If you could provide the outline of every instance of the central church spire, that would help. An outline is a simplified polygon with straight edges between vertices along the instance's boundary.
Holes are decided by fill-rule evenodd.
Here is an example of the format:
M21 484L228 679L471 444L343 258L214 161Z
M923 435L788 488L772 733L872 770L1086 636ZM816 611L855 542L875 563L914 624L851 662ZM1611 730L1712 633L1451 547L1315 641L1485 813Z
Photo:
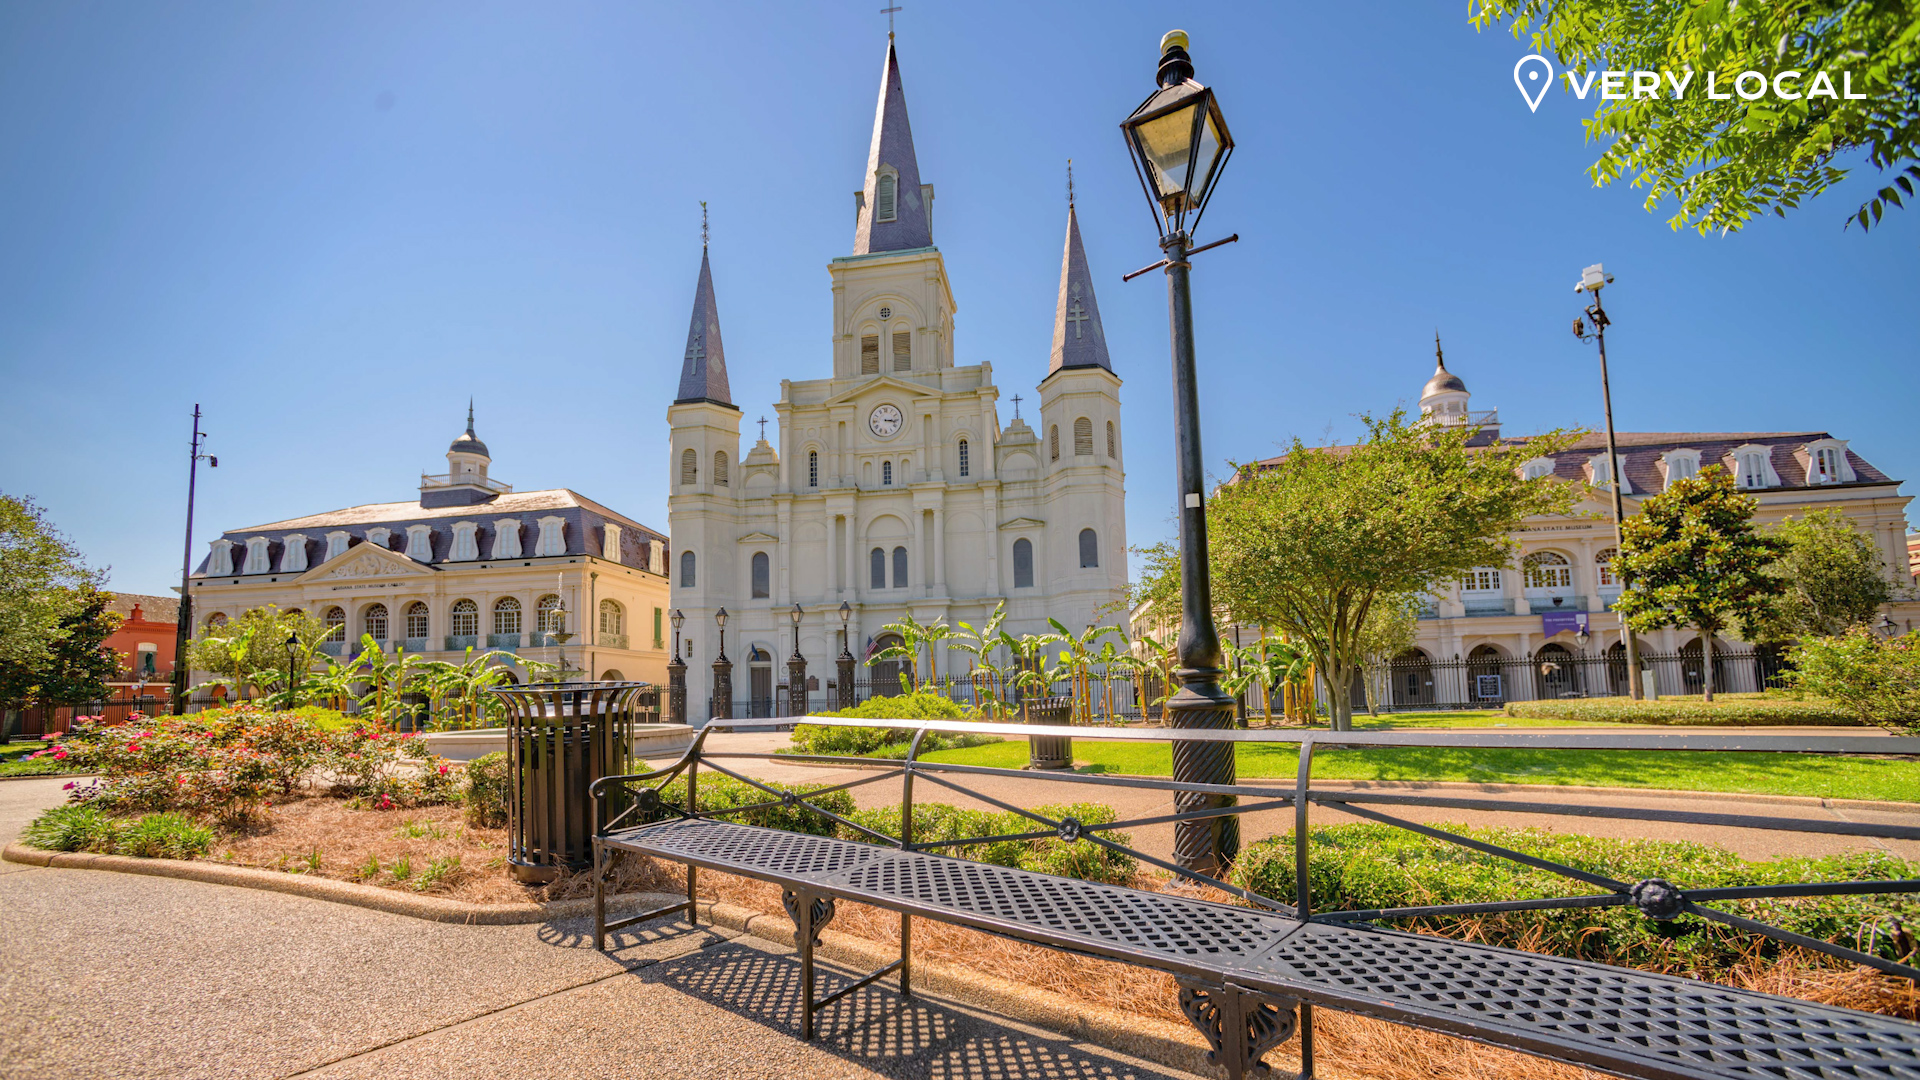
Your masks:
M698 278L690 327L675 404L703 401L732 406L708 254L703 242L702 261Z
M1074 204L1070 199L1065 248L1060 280L1049 370L1050 374L1065 367L1098 367L1112 370Z
M932 246L930 190L923 194L894 43L889 39L857 220L854 255L862 255L922 248Z

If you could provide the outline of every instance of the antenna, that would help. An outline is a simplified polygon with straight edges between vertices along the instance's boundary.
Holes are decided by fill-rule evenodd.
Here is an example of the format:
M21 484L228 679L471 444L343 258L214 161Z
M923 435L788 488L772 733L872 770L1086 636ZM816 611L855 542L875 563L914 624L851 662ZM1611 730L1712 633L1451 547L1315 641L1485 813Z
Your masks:
M902 10L902 7L897 5L880 9L880 13L888 15L889 21L889 40L892 41L894 37L894 14Z
M699 202L702 212L702 240L703 250L707 248L709 239L707 202L703 200Z

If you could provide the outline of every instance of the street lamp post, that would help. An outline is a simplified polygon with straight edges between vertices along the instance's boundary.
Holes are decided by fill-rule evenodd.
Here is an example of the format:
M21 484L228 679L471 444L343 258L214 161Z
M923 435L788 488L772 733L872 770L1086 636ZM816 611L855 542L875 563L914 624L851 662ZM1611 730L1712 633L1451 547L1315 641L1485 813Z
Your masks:
M788 662L789 690L788 699L788 715L797 717L806 715L807 709L806 662L800 650L800 634L804 613L800 604L796 603L791 610L790 615L794 633L794 650Z
M185 535L179 605L177 618L174 669L172 675L171 710L174 715L182 715L186 712L188 679L187 650L193 624L192 601L190 586L193 546L193 521L198 462L205 458L211 467L217 467L217 457L200 452L206 435L198 427L202 414L197 403L193 415Z
M1213 620L1203 493L1204 467L1200 436L1188 257L1215 244L1192 247L1192 237L1233 144L1213 91L1194 81L1186 33L1176 30L1162 37L1156 90L1120 125L1161 236L1169 293L1181 560L1181 626L1177 643L1181 688L1165 705L1172 728L1221 729L1234 727L1234 702L1218 684L1222 652ZM1197 873L1220 875L1239 851L1238 816L1224 815L1176 823L1175 855L1178 864ZM1173 778L1178 781L1230 786L1236 778L1232 743L1173 741ZM1234 797L1176 790L1175 807L1180 813L1234 806Z
M296 707L297 679L296 669L299 640L297 633L290 633L284 642L284 646L287 656L288 690L286 707L290 710Z
M1616 445L1604 335L1605 329L1611 323L1602 306L1601 289L1614 279L1603 271L1602 264L1595 264L1584 269L1575 291L1590 294L1593 303L1586 309L1586 317L1592 320L1593 334L1597 342L1603 394L1603 403L1608 459L1608 480L1611 490L1615 537L1616 567L1623 547L1622 523L1624 511L1621 477L1621 462ZM1637 637L1622 616L1621 628L1625 644L1629 696L1633 701L1643 697ZM1584 341L1588 335L1581 319L1576 318L1573 328L1576 336Z
M674 653L668 665L669 686L668 709L668 723L687 724L686 703L686 679L687 665L681 657L680 634L684 616L680 609L674 608L670 618L674 634Z
M849 622L852 611L849 602L843 601L838 610L841 623L840 639L842 647L837 660L837 707L842 710L853 708L856 704L854 683L855 671L855 659L849 649Z
M719 632L719 646L717 658L712 664L713 676L712 702L710 712L710 719L731 719L732 705L732 688L731 671L733 666L726 656L724 646L724 629L729 614L723 606L716 612L715 619Z

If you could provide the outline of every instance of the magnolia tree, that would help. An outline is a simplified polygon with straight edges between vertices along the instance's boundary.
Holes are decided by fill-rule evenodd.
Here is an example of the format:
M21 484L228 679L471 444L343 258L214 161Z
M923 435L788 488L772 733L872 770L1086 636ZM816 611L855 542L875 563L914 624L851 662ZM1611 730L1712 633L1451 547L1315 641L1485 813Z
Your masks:
M1713 636L1733 626L1750 626L1766 618L1771 604L1784 591L1785 583L1771 572L1771 565L1788 547L1787 541L1758 532L1751 523L1758 501L1737 491L1731 475L1718 464L1701 470L1698 475L1673 481L1621 524L1622 544L1615 564L1625 588L1613 607L1634 631L1644 633L1666 626L1691 625L1701 633L1705 701L1714 700Z
M1893 587L1878 546L1839 510L1813 510L1801 517L1782 520L1770 533L1785 544L1785 549L1769 570L1783 585L1778 597L1743 631L1748 640L1777 642L1839 635L1853 627L1871 625L1893 596Z

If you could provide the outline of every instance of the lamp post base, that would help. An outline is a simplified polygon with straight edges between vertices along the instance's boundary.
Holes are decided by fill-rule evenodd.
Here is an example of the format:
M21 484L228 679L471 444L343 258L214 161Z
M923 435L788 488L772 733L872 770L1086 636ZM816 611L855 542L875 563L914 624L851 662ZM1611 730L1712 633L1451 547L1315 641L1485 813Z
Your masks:
M1174 861L1189 870L1215 877L1222 876L1240 851L1239 821L1235 814L1175 823ZM1165 703L1170 728L1233 730L1235 701L1219 687L1215 670L1182 670L1183 687ZM1192 742L1172 741L1172 774L1174 780L1213 785L1230 785L1236 782L1235 744L1226 742ZM1237 805L1237 797L1209 793L1175 791L1175 811L1182 813Z

